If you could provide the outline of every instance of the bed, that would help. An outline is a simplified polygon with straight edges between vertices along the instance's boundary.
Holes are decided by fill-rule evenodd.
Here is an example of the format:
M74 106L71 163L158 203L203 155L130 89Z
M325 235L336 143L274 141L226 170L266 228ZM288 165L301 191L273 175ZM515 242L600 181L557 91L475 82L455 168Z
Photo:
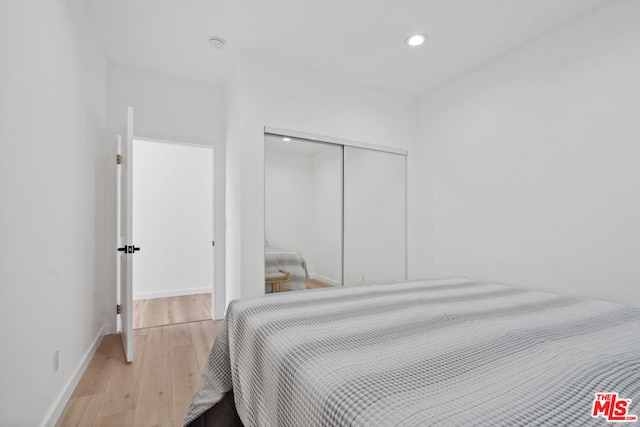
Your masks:
M592 416L596 394L617 393L618 400L631 399L626 408L628 417L640 415L640 308L461 279L446 279L342 288L319 289L235 300L229 306L225 321L215 341L185 420L185 426L217 410L217 425L303 426L522 425L605 425L605 401L599 403L597 417ZM226 425L223 406L232 413Z
M299 251L284 249L266 245L265 248L265 273L272 273L280 270L284 270L291 273L291 280L282 284L285 291L306 289L307 283L309 276L305 259Z

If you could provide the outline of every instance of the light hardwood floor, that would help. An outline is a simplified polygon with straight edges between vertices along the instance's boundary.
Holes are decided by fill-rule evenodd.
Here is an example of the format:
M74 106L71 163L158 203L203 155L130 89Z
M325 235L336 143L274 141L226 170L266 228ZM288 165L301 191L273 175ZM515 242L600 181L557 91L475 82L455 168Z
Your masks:
M105 336L58 421L56 427L77 426L96 427L181 426L212 344L223 321L203 320L210 317L210 294L134 301L134 362L126 363L119 334ZM307 287L326 287L321 281Z
M116 426L120 427L143 426L181 426L215 336L223 322L208 320L134 330L134 363L126 364L119 335L106 335L55 426Z
M210 320L211 294L194 295L134 301L133 313L134 335L134 363L126 363L119 335L105 336L58 421L56 426L123 426L181 426L199 377L216 334L222 322Z
M153 327L211 319L211 294L202 294L172 297L140 300L133 301L133 328L136 329Z

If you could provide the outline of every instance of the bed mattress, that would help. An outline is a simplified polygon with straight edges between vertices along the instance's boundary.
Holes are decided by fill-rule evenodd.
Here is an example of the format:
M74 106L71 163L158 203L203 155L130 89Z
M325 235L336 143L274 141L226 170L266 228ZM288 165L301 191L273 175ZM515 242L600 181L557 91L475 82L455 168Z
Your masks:
M640 308L618 304L459 279L446 279L344 288L319 289L235 300L230 304L224 324L217 336L185 420L185 425L197 418L233 390L238 415L245 426L276 426L507 425L606 425L606 417L615 417L611 398L626 402L624 417L640 416Z

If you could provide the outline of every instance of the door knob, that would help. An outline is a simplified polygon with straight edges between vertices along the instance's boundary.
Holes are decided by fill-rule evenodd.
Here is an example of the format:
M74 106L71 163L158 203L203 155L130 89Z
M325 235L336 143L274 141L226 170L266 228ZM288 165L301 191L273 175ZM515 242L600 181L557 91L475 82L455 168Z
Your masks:
M125 246L118 248L117 247L117 251L124 252L127 254L132 254L136 252L136 251L140 251L140 248L132 245L125 245Z

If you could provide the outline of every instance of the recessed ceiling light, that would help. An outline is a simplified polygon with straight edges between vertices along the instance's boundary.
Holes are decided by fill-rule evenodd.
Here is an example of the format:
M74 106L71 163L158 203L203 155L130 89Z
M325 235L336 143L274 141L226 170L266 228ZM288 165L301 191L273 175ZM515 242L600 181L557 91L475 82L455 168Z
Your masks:
M210 44L217 49L221 49L225 44L226 43L224 39L218 36L211 36L209 39Z
M291 141L291 138L287 137L283 137L282 140L286 142Z
M405 42L410 46L412 47L416 47L422 45L426 39L426 36L422 34L415 34L406 38Z

